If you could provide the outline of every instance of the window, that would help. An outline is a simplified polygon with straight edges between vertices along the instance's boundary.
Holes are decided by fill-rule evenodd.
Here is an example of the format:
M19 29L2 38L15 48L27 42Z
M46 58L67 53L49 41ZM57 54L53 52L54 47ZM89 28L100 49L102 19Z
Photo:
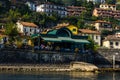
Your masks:
M32 30L33 29L30 29L30 33Z
M96 39L98 39L98 36L96 36Z
M118 46L119 44L120 43L116 42L115 45Z
M26 32L26 28L24 28L24 32Z
M110 45L113 45L113 42L110 42Z
M73 29L74 33L76 30L77 29Z

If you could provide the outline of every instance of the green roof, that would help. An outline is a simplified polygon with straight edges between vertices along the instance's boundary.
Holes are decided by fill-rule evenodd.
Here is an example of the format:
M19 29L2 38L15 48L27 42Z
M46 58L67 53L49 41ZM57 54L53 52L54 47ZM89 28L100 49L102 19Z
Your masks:
M56 35L56 32L59 30L51 30L47 32L47 34L51 34Z
M32 33L31 38L35 38L41 36L38 34L33 34Z
M53 38L47 37L43 37L42 36L43 40L50 42L67 42L78 43L82 43L86 44L91 43L87 40L81 39L73 39L69 37L63 37Z
M57 38L54 38L42 37L43 40L50 42L60 42L62 41Z

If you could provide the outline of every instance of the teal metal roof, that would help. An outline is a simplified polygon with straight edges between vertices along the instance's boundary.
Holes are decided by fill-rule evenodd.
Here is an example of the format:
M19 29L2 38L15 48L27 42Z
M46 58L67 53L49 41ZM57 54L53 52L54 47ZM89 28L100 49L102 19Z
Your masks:
M56 35L56 34L58 30L51 30L47 32L47 34L51 34Z
M40 36L40 34L33 34L32 33L31 38L36 38Z
M49 42L60 42L62 41L57 38L53 38L43 37L42 39Z
M42 36L43 40L50 42L66 42L79 43L88 44L91 43L87 40L81 39L73 39L69 37L61 37L55 38L47 37L43 37Z

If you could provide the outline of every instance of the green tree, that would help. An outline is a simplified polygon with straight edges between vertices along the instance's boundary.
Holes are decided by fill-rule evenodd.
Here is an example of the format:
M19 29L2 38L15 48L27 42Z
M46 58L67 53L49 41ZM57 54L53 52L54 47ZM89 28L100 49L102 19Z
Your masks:
M23 4L19 4L19 6L17 6L17 9L20 14L21 12L21 15L28 14L30 14L32 12L27 5Z
M99 46L95 43L93 39L92 39L89 35L88 40L90 43L86 45L86 49L90 49L96 51Z
M21 15L18 11L19 10L13 10L11 8L7 14L7 18L8 16L9 21L15 22L19 19Z
M62 1L66 6L75 5L76 1L77 0L62 0Z
M120 4L117 4L116 7L117 10L120 10Z
M5 34L9 36L10 41L14 41L16 36L18 35L18 31L16 25L12 22L10 22L6 24L5 30Z
M116 0L106 0L106 3L109 4L115 4L116 2Z
M82 28L80 29L84 28L84 24L85 24L84 20L80 20L80 18L77 23L78 28Z

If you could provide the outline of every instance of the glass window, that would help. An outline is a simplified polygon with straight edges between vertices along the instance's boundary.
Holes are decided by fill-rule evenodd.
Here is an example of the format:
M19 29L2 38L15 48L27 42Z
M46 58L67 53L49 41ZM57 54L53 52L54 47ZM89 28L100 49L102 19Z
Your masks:
M110 45L113 45L113 42L110 42Z
M26 28L24 28L24 32L26 32Z
M33 29L30 29L30 33L32 30Z
M119 44L118 42L115 43L117 47Z
M76 30L77 29L73 29L74 33Z
M96 36L96 39L98 39L98 36Z

